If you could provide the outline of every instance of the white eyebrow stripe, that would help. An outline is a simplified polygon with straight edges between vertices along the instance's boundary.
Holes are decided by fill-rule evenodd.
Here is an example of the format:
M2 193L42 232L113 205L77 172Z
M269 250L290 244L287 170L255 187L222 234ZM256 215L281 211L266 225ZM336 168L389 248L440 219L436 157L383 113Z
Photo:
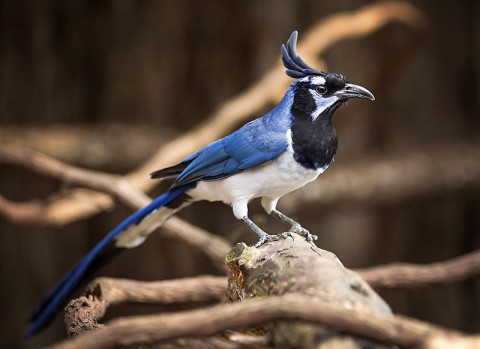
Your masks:
M311 83L317 85L324 85L326 81L323 77L319 76L315 76L311 78Z

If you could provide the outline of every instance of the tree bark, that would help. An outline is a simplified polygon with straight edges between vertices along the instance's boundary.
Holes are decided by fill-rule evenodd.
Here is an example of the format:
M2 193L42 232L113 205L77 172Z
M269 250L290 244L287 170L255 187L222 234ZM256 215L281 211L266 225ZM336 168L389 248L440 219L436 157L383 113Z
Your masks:
M208 276L150 283L144 283L130 280L98 279L87 288L85 295L71 302L66 312L68 331L75 335L87 329L85 334L56 344L50 348L64 349L129 347L134 348L202 347L217 348L348 348L391 348L396 346L434 349L447 348L472 349L480 346L480 336L472 336L402 316L392 314L389 307L356 272L346 269L333 253L320 249L294 233L295 241L290 238L266 244L258 248L248 247L242 243L236 245L227 255L227 264L230 270L227 292L227 297L232 304L220 304L210 307L164 314L135 316L113 320L105 325L97 324L109 306L126 302L161 303L204 301L217 301L221 299L226 282L225 278ZM249 334L266 334L257 338L250 336L227 336L225 330L246 329ZM472 254L467 260L475 261L477 254ZM369 276L371 280L375 279L376 272ZM390 273L394 273L393 268L388 268Z
M250 298L267 296L293 294L310 296L312 300L319 300L348 309L385 315L391 315L391 309L357 273L345 268L333 253L318 248L315 244L307 242L303 237L293 234L295 240L290 238L264 245L260 248L249 247L242 243L236 245L227 256L227 264L230 268L229 285L226 296L232 301L242 301ZM273 322L261 327L250 330L261 333L270 332L275 348L385 348L389 346L360 337L342 333L336 330L322 325L302 323L290 320Z

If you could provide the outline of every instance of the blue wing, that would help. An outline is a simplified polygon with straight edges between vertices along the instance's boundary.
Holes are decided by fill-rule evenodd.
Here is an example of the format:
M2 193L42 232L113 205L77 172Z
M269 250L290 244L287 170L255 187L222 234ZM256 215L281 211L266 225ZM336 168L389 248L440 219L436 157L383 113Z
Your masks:
M211 181L222 179L274 159L286 150L288 146L287 131L290 124L286 122L280 123L271 123L269 117L264 117L255 120L245 125L238 130L222 139L207 145L196 153L183 160L179 165L183 164L185 166L183 170L176 179L174 186L175 187L200 180Z

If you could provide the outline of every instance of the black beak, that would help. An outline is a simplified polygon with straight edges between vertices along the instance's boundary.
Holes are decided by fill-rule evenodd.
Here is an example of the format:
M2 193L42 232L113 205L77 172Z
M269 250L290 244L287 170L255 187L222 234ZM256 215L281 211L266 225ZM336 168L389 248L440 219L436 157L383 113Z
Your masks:
M360 98L364 99L375 100L374 96L370 91L363 87L358 85L347 83L343 89L337 92L337 94L340 98L344 99L353 98Z

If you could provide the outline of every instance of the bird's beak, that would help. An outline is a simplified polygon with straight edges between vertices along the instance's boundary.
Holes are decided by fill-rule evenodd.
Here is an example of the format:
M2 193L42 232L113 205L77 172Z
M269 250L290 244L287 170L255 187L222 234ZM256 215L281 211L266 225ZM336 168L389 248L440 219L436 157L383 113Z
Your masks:
M343 89L337 92L337 94L340 98L344 99L351 98L360 98L364 99L375 100L374 96L370 91L363 87L358 85L347 83Z

